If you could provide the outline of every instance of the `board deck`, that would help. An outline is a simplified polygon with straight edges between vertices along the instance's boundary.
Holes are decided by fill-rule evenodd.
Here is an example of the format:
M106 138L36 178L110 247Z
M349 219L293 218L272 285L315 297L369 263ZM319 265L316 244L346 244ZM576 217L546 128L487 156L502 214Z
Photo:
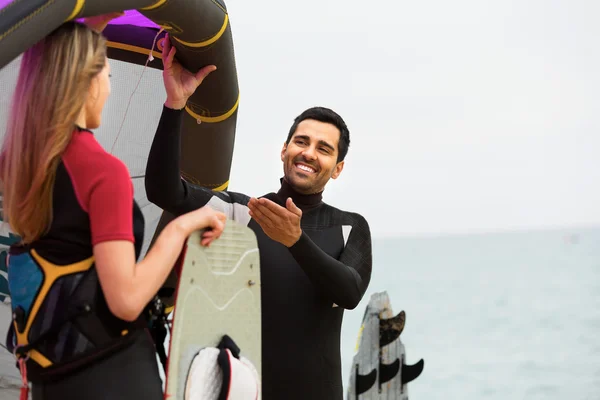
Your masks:
M406 353L404 345L400 338L406 319L406 315L404 311L394 315L388 294L386 291L373 294L366 308L358 335L356 353L353 359L346 400L408 400L408 392L406 384L419 376L423 369L423 359L411 366L406 365Z
M184 400L187 377L194 358L202 348L217 346L223 335L228 334L241 349L241 355L250 360L261 378L261 328L260 265L259 252L256 238L252 230L228 219L222 235L207 248L200 245L200 232L196 232L188 239L183 260L182 268L176 294L166 375L165 398L175 400Z

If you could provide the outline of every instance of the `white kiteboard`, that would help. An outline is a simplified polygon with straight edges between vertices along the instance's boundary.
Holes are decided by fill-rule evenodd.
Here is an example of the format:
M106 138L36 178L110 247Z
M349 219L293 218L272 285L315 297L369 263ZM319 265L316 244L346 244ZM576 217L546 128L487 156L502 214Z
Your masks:
M422 359L414 365L405 365L406 353L404 345L400 339L406 320L406 313L402 311L394 316L388 295L386 291L373 294L367 306L359 332L356 353L353 359L347 394L347 400L408 400L408 393L406 384L418 377L423 370L424 364Z
M260 399L261 365L261 294L259 252L256 238L252 230L228 219L222 235L208 247L200 246L201 232L196 232L190 236L184 249L182 266L175 299L166 374L165 399L180 400L208 400L217 399L224 383L231 382L227 399L253 400ZM218 365L220 350L218 346L225 338L232 340L239 349L239 355L229 347L222 355L230 360L230 371L225 371Z

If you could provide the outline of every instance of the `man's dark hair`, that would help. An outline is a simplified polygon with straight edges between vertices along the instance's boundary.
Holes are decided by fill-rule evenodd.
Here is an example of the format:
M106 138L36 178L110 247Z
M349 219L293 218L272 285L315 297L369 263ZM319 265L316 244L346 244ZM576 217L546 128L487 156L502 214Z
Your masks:
M346 124L342 117L332 110L324 107L313 107L306 110L296 117L293 124L290 129L286 142L288 145L299 124L303 121L309 119L316 120L320 122L332 124L340 131L340 136L338 146L338 155L337 162L343 161L347 154L350 143L350 134Z

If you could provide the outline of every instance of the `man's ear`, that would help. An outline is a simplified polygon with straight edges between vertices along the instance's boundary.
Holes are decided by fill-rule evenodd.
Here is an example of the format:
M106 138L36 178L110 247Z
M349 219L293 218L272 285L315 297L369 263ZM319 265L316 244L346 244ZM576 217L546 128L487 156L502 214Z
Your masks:
M281 151L281 161L283 162L285 157L285 153L287 149L287 144L288 143L284 142L283 147Z
M333 179L337 179L337 178L341 173L343 169L345 161L343 160L337 164L334 169L331 178Z

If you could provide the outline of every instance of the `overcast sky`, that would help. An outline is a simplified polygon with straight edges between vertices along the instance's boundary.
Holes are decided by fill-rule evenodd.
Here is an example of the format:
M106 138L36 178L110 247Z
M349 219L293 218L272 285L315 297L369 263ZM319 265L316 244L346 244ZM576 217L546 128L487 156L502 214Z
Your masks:
M342 175L326 187L325 201L340 208L361 213L368 219L374 236L487 231L600 224L600 123L600 22L600 1L532 0L523 1L439 0L405 1L307 0L292 2L228 0L228 6L234 38L241 96L230 189L257 196L277 189L283 172L279 152L294 117L309 106L322 105L336 109L346 120L351 131L351 146ZM131 83L138 79L113 62L113 90L98 137L109 151L122 120L118 114L130 98ZM160 112L161 96L148 97L146 89L160 81L160 71L147 70L119 139L137 143L133 133L127 138L128 127L140 125L140 115ZM145 150L134 147L140 155L120 154L132 169L143 171ZM142 140L148 144L156 126L150 117L148 127ZM8 104L5 96L0 114L5 114ZM6 69L1 76L17 73Z
M233 30L242 99L230 189L258 195L276 188L283 169L278 154L292 119L308 106L325 105L341 113L350 127L352 144L342 176L328 185L324 199L335 206L359 212L369 220L374 235L482 231L600 223L600 139L599 130L600 98L599 1L522 1L432 0L419 2L335 0L291 2L229 0L228 5Z

